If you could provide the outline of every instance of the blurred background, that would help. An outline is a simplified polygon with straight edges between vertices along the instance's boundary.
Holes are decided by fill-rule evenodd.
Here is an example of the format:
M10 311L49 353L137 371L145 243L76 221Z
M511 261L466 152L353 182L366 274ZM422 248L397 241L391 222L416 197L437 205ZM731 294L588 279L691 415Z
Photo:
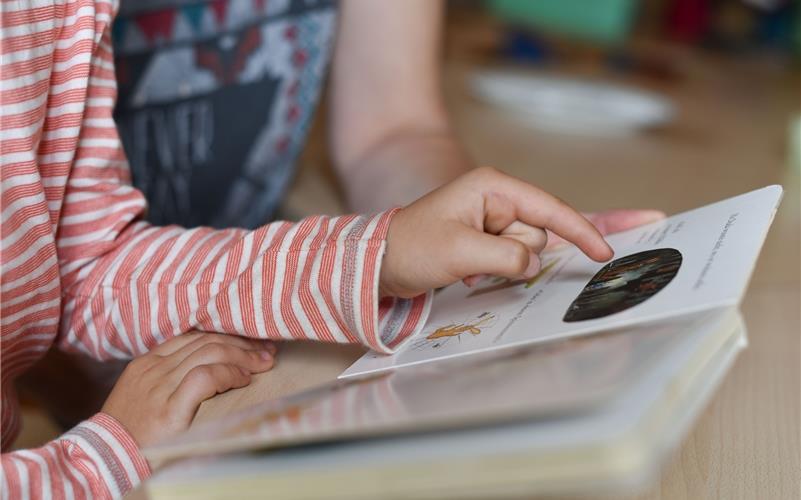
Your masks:
M492 165L531 180L587 210L617 206L615 192L596 193L594 188L612 177L630 206L657 206L668 211L687 208L699 200L715 200L719 192L732 194L798 174L799 65L801 13L797 2L761 0L600 0L594 1L456 0L448 2L444 48L444 84L449 110L459 134L477 163ZM325 104L318 111L308 146L300 160L301 172L283 208L283 215L292 220L311 213L340 213L345 209L325 151ZM710 182L718 187L710 193Z
M713 423L716 414L742 410L742 399L735 405L727 394L747 394L746 406L774 412L783 421L798 422L799 371L799 172L801 168L801 121L799 113L799 55L801 51L801 10L796 2L777 0L477 0L448 1L443 52L443 86L454 125L477 164L491 165L528 180L587 211L618 207L657 208L673 213L773 183L785 185L785 198L760 260L744 309L752 332L753 345L740 359L704 418ZM308 143L300 158L300 169L278 217L293 220L312 214L345 212L343 198L326 151L326 106L323 102L316 115ZM15 447L24 448L43 443L62 432L41 406L41 396L34 396L25 387L51 383L34 375L22 384L25 428ZM748 443L760 441L797 448L798 436L777 436L762 428L744 443L741 452L748 454ZM74 372L70 380L80 379L84 374ZM790 463L787 474L798 474ZM83 401L88 407L100 401Z
M751 341L653 490L636 498L746 498L756 491L766 498L794 498L798 483L801 376L800 213L801 132L799 58L801 51L801 2L762 0L498 0L476 1L448 1L444 47L444 89L457 132L478 165L492 165L535 183L586 211L624 207L654 207L672 214L776 182L783 185L786 193L767 240L742 307ZM325 153L325 118L319 111L310 141L302 157L300 174L282 209L286 217L345 210Z

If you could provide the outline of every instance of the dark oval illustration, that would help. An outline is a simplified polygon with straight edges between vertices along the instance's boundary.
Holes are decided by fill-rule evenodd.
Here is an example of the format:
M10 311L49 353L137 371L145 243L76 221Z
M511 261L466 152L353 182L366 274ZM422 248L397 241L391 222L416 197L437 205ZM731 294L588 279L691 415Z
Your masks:
M563 319L566 323L600 318L623 311L646 301L665 287L676 275L682 263L682 254L671 247L640 252L617 259L604 266L589 282L569 307Z

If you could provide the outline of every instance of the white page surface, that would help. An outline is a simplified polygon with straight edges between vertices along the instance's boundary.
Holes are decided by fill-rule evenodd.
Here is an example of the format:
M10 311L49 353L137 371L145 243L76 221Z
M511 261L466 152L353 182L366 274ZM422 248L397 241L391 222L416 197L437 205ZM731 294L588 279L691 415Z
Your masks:
M354 363L340 377L360 375L467 354L528 343L547 341L659 320L694 312L736 305L741 299L782 195L782 186L773 185L606 237L616 254L612 262L604 264L593 262L573 246L543 254L543 271L534 280L513 282L489 279L471 288L459 283L442 290L436 295L426 327L391 356L370 352Z

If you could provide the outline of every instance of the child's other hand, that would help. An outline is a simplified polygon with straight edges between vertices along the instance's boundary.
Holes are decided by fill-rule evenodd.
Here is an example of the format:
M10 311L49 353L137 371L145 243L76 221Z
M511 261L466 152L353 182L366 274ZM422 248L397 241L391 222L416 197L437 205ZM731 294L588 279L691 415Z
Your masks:
M117 419L142 447L151 445L188 428L201 402L227 390L248 385L251 380L251 374L267 371L273 366L276 347L272 342L212 333L190 333L171 339L150 352L131 361L120 377L101 410Z
M416 201L396 214L390 225L380 279L380 294L409 297L477 275L487 274L511 278L535 276L540 268L539 254L547 244L547 230L576 245L592 259L601 262L612 258L613 252L595 226L575 210L560 200L538 188L494 169L485 167L470 172Z

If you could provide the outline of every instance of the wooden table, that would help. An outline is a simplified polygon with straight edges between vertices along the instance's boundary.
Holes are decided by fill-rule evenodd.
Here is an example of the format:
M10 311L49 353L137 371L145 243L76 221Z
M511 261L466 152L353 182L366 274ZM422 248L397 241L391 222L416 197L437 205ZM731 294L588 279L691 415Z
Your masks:
M526 128L507 115L470 97L464 82L470 66L456 62L449 64L445 87L458 131L480 164L491 164L540 185L586 210L616 207L656 207L672 213L772 183L783 183L787 191L742 307L750 335L750 347L740 356L729 375L651 491L633 498L697 499L702 498L799 498L799 453L799 303L799 171L787 164L788 121L797 110L798 87L790 71L771 61L753 59L736 61L682 53L676 54L685 79L673 84L634 83L652 86L672 99L679 110L675 121L664 130L628 138L594 138L553 135ZM249 405L331 380L363 352L360 347L311 344L285 344L273 371L256 378L251 386L216 397L202 405L195 422L203 422ZM296 208L303 205L304 193L314 193L314 209L320 209L320 192L330 190L313 170L306 170L291 198ZM337 210L336 201L323 209Z

